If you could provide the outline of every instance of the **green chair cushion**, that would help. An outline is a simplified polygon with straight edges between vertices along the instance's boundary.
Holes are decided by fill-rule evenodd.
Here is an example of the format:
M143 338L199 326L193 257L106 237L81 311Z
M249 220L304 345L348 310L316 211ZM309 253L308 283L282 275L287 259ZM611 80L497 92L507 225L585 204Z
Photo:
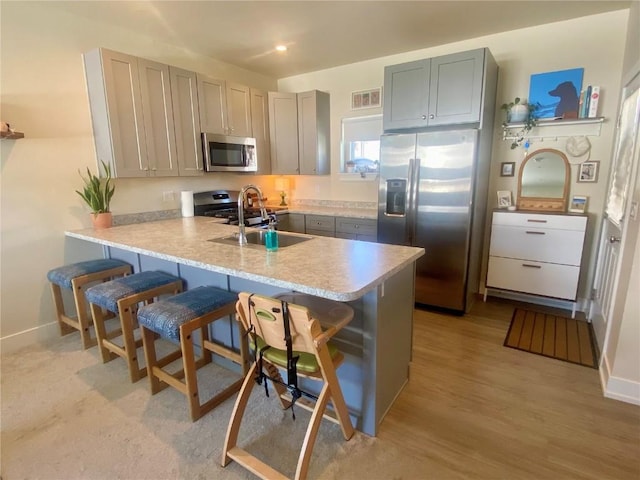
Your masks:
M298 371L306 373L315 373L320 369L314 354L293 351L293 356L299 356L296 366ZM287 368L287 354L286 350L282 350L271 347L263 352L263 357L275 364L284 368ZM333 360L339 353L339 349L330 343L326 343L331 357ZM256 335L258 350L263 349L266 345L262 338ZM252 339L250 348L255 349Z

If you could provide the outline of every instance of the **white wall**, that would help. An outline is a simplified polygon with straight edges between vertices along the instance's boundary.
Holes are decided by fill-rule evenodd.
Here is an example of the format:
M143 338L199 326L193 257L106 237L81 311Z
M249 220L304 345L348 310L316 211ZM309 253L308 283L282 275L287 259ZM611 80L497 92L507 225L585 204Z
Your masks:
M279 90L297 92L313 89L328 91L331 95L332 171L338 171L340 160L340 122L343 117L372 113L380 113L380 109L350 111L350 92L377 87L383 84L384 66L488 46L499 66L496 116L494 126L495 134L488 203L493 208L497 206L496 190L511 190L515 199L517 191L517 177L499 177L500 162L516 162L516 173L526 153L522 148L510 151L510 142L501 141L501 124L503 120L499 106L517 96L525 99L528 95L530 74L583 67L584 71L583 85L601 85L603 90L599 115L608 118L602 127L601 137L590 137L592 147L591 160L600 160L599 180L596 184L576 183L577 166L572 166L570 195L585 195L589 197L589 224L583 263L586 267L581 277L579 296L586 299L593 278L596 249L594 241L599 227L608 174L623 60L628 12L625 10L508 32L372 60L278 80ZM342 181L336 174L329 177L301 177L295 194L299 199L302 194L314 198L348 199L353 195L359 195L367 201L377 201L377 182L367 182L355 188L352 183ZM556 148L564 151L566 139L561 138L555 141L534 142L530 151L540 148ZM485 277L488 248L488 229L483 253L484 263L482 278ZM485 222L490 225L490 214Z
M50 7L42 7L47 2L1 2L1 119L25 134L25 139L1 141L1 309L0 334L3 352L57 333L51 296L45 274L50 268L102 254L78 242L65 240L63 231L91 226L88 211L75 191L82 185L78 170L97 169L81 53L97 47L104 47L268 90L276 90L275 80L225 64L137 34L57 11L53 1ZM232 187L245 183L239 175L221 177L144 179L118 179L111 210L116 214L142 212L179 208L179 194L173 202L163 202L162 192Z

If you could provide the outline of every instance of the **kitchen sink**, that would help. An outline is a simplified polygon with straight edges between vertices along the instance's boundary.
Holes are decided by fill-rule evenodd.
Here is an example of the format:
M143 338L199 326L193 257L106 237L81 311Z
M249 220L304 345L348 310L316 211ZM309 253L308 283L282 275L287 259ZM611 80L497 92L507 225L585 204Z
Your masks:
M311 237L301 236L284 233L279 231L278 234L278 240L279 248L283 248L313 239ZM250 231L246 233L247 242L247 246L254 246L265 247L265 239L267 230ZM210 239L209 242L231 245L239 245L238 236L240 234L236 233L226 237Z

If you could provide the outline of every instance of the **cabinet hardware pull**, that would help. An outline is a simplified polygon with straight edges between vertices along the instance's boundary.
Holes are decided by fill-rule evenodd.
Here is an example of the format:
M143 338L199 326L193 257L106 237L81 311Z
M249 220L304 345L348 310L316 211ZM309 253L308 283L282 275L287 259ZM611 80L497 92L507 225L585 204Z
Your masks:
M539 265L537 265L525 264L523 263L522 266L524 267L540 269L543 268Z
M527 222L540 223L547 223L547 220L531 219L527 219Z
M546 234L546 232L532 231L526 231L526 234L544 235Z
M426 115L422 115L421 117L423 120L427 120L425 119L427 118Z

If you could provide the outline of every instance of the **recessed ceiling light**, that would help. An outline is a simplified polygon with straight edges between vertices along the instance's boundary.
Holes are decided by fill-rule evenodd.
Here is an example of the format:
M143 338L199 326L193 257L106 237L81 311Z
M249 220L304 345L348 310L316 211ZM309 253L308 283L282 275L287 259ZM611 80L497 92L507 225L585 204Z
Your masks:
M284 52L287 51L287 46L285 45L276 45L275 49L280 52Z

